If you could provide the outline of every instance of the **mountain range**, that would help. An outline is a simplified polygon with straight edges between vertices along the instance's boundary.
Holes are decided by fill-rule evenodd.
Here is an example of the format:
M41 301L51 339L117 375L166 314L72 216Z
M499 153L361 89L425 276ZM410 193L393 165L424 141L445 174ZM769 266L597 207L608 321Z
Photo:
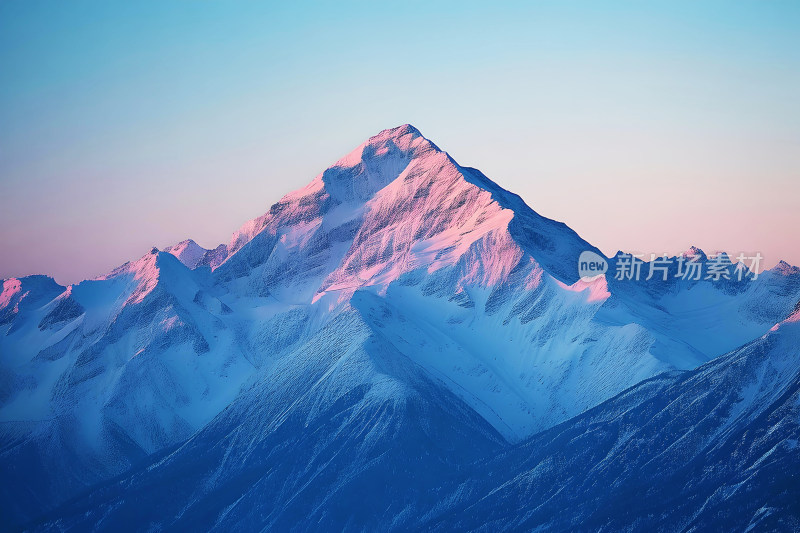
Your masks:
M379 133L235 232L229 242L209 251L191 240L145 254L101 277L65 287L44 276L4 279L0 305L0 506L4 529L57 530L482 530L656 530L800 529L800 269L782 262L768 271L718 281L677 277L628 280L613 275L624 254L608 258L609 272L588 280L577 275L581 252L603 254L564 224L543 217L474 168L461 166L411 125ZM686 251L704 265L713 261L698 249ZM732 271L737 265L726 256L715 258Z

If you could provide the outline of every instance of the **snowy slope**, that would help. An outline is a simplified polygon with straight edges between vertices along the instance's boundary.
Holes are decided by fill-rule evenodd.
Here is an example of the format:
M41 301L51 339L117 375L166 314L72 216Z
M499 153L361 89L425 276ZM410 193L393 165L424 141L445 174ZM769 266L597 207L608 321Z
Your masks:
M59 510L57 522L44 521L36 527L87 527L97 523L106 529L124 529L131 521L161 528L219 530L260 528L303 531L352 530L516 531L633 530L681 531L792 530L799 526L797 467L800 462L800 311L761 338L694 371L676 371L651 378L583 414L514 446L505 445L479 418L425 377L425 373L383 342L382 336L349 312L339 316L321 335L305 344L277 374L279 380L260 381L211 424L174 451ZM296 372L308 376L302 383L291 376Z
M431 460L405 476L450 476L450 439L468 440L452 454L481 458L570 419L658 373L691 369L759 337L790 314L800 299L800 270L785 264L739 285L681 281L628 283L602 276L589 283L577 279L577 258L583 250L598 251L563 224L541 216L476 170L461 166L409 124L371 138L299 190L288 194L261 216L243 225L227 243L209 251L188 240L124 265L101 278L62 288L44 276L5 280L0 301L0 475L13 489L3 493L0 510L20 524L82 492L179 447L193 452L178 454L164 476L194 475L198 486L182 493L187 524L238 523L284 524L299 516L331 517L324 490L339 482L344 497L355 498L345 478L347 469L393 471L416 456ZM239 516L235 498L257 499L259 493L245 488L264 475L274 510ZM403 514L392 491L374 497L388 509L380 519L364 516L359 522L377 527L390 515ZM317 468L339 481L303 470L320 457ZM363 449L375 454L373 464L352 451ZM286 462L288 470L269 474L276 461ZM403 451L392 446L401 434L407 440ZM300 450L291 462L282 454ZM248 470L254 456L261 466ZM123 520L128 511L108 519Z
M800 484L798 468L800 458L800 316L796 314L768 334L696 370L654 378L578 417L537 436L483 466L496 475L467 483L470 489L458 488L459 503L426 524L428 530L550 530L745 531L788 531L800 528Z
M765 281L753 285L752 294L737 299L725 321L730 330L710 338L703 333L719 321L712 300L728 295L715 287L697 289L674 305L650 296L648 287L620 287L610 292L604 277L588 285L576 278L577 256L584 250L596 250L564 225L539 216L514 195L503 190L474 169L461 167L409 125L377 135L321 174L307 187L286 196L263 216L246 224L225 248L230 254L213 272L230 295L270 297L285 304L317 304L330 310L347 303L359 289L374 292L404 315L425 314L424 326L436 332L422 341L436 353L449 353L448 357L429 356L418 346L402 350L485 416L508 440L517 440L574 415L645 378L671 368L692 368L763 333L789 308L800 287L772 287ZM752 301L773 300L775 307L770 313L748 314ZM675 320L675 314L697 334L676 334L689 330ZM410 343L410 332L402 327L397 336ZM696 306L711 310L697 317Z
M99 490L73 507L81 517L64 517L63 526L82 528L97 521L110 530L124 529L131 523L147 523L158 528L209 530L296 529L298 523L316 524L327 531L354 528L383 529L405 513L420 514L437 503L440 496L432 489L403 494L422 479L434 480L451 475L460 464L496 453L504 443L486 422L426 376L424 372L390 348L353 312L344 312L289 356L276 364L271 374L258 380L211 423L174 451L132 475ZM169 487L170 497L152 487Z
M68 287L52 301L24 309L26 320L11 321L0 341L4 396L0 415L2 475L11 494L2 504L16 508L6 513L26 515L131 467L137 460L189 436L233 400L253 367L237 348L237 335L221 318L226 316L219 302L197 300L203 293L202 283L172 255L155 251L100 278Z

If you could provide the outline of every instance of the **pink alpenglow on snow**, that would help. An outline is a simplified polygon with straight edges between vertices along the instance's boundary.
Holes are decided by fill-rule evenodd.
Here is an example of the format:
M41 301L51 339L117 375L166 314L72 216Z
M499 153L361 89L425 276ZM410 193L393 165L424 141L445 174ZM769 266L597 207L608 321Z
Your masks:
M3 289L1 294L0 292L0 310L4 309L10 305L13 299L21 293L21 281L16 278L10 278L3 281Z
M165 248L164 251L173 255L189 268L193 269L195 268L210 250L203 248L190 238L175 245Z
M607 281L605 275L601 275L589 281L586 281L581 279L570 285L559 282L560 286L567 290L585 294L587 298L587 302L601 302L606 300L611 294L608 289Z
M0 375L7 386L0 391L0 424L23 450L44 450L34 472L54 471L67 480L80 460L102 485L142 464L151 473L141 454L154 457L159 479L174 479L174 473L194 472L214 486L222 471L208 473L208 464L243 470L221 497L200 487L203 499L182 500L173 513L207 514L206 503L218 506L213 521L229 512L233 486L254 488L242 503L262 502L266 485L252 483L253 451L281 448L279 440L294 432L309 454L283 470L304 472L322 449L337 456L362 457L370 464L387 449L404 450L415 442L446 442L443 457L451 457L451 444L474 434L506 447L559 434L574 442L572 431L541 432L564 422L587 428L590 446L597 442L596 424L573 418L598 406L601 420L623 420L624 427L599 439L615 450L629 435L628 411L639 401L647 402L645 425L652 425L652 407L694 405L696 401L655 403L645 399L651 391L675 390L674 383L696 381L682 377L713 359L761 338L778 322L785 329L771 337L792 348L800 316L800 271L784 263L762 276L739 284L677 279L666 283L623 283L607 272L581 277L581 256L590 252L592 272L609 259L564 224L543 217L474 168L463 167L408 125L381 132L236 232L227 243L209 251L188 240L123 265L105 276L65 288L42 275L4 281L0 301ZM166 450L188 450L188 465L161 476ZM25 487L21 499L44 484L21 471L12 485ZM776 372L751 370L744 393ZM712 402L726 395L734 409L740 409L740 391L725 391ZM438 433L466 422L478 433ZM335 471L362 471L365 464L335 463ZM80 484L60 497L63 502L86 491ZM340 454L342 437L357 454ZM418 448L401 460L424 456L426 448ZM774 352L796 364L790 349ZM330 490L321 486L319 503L328 501ZM122 526L138 508L124 509ZM388 516L408 508L404 499ZM66 456L65 465L45 461ZM449 480L454 467L442 462ZM151 494L149 481L138 495Z

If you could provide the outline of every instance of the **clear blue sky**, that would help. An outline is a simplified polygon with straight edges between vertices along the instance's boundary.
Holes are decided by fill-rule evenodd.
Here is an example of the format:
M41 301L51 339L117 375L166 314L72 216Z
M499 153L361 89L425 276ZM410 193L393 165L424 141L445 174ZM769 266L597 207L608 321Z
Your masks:
M47 272L63 283L98 275L127 260L190 236L208 248L225 241L242 222L261 214L283 194L301 186L378 130L410 122L462 164L478 167L499 184L521 195L538 213L564 221L604 251L676 252L695 244L707 250L760 251L774 264L780 257L800 265L800 2L593 2L511 3L501 6L466 2L340 3L172 2L2 1L0 13L0 277Z

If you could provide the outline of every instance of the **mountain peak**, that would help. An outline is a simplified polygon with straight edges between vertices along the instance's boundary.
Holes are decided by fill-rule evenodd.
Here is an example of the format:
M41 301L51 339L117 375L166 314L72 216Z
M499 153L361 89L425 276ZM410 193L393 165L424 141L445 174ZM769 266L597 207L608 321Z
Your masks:
M375 193L393 181L413 163L431 168L448 156L434 144L423 136L415 127L406 124L393 128L384 130L370 138L322 173L314 183L321 185L336 203L364 203L373 197Z
M187 239L174 245L167 247L164 251L171 254L177 258L190 269L194 269L201 261L209 250L206 249L197 244L193 239Z
M379 133L376 137L383 135L387 135L391 137L395 137L399 138L405 135L410 135L418 137L422 137L421 132L415 127L409 123L407 123L402 125L392 128L385 129Z
M680 255L685 258L691 259L695 258L700 261L703 261L707 259L707 257L703 250L696 246L692 246Z
M477 170L461 166L411 125L406 124L379 132L316 177L308 186L286 195L264 215L245 224L232 238L221 261L211 265L213 269L228 263L220 275L239 276L268 261L276 242L283 253L303 253L304 247L332 231L337 240L345 233L352 242L321 288L322 292L347 286L350 290L365 284L386 284L404 272L424 267L434 270L463 261L471 254L479 253L481 268L473 269L467 277L488 282L506 278L524 254L561 281L571 284L576 280L574 265L581 251L595 249L565 225L541 216L530 209L522 199L499 186ZM235 262L228 261L252 241L256 241ZM284 255L273 255L276 261Z
M392 128L386 129L371 137L347 155L336 162L332 168L353 168L368 160L383 156L395 157L399 155L409 160L419 153L432 151L441 152L433 143L423 136L419 130L410 124L405 124Z
M386 147L387 143L392 143L402 151L416 152L442 152L439 148L422 134L417 128L410 124L405 124L396 127L383 130L377 134L369 138L362 146L370 146L378 149Z
M780 260L779 263L774 266L770 271L786 276L791 276L800 275L800 267L794 266L790 264L784 260Z

